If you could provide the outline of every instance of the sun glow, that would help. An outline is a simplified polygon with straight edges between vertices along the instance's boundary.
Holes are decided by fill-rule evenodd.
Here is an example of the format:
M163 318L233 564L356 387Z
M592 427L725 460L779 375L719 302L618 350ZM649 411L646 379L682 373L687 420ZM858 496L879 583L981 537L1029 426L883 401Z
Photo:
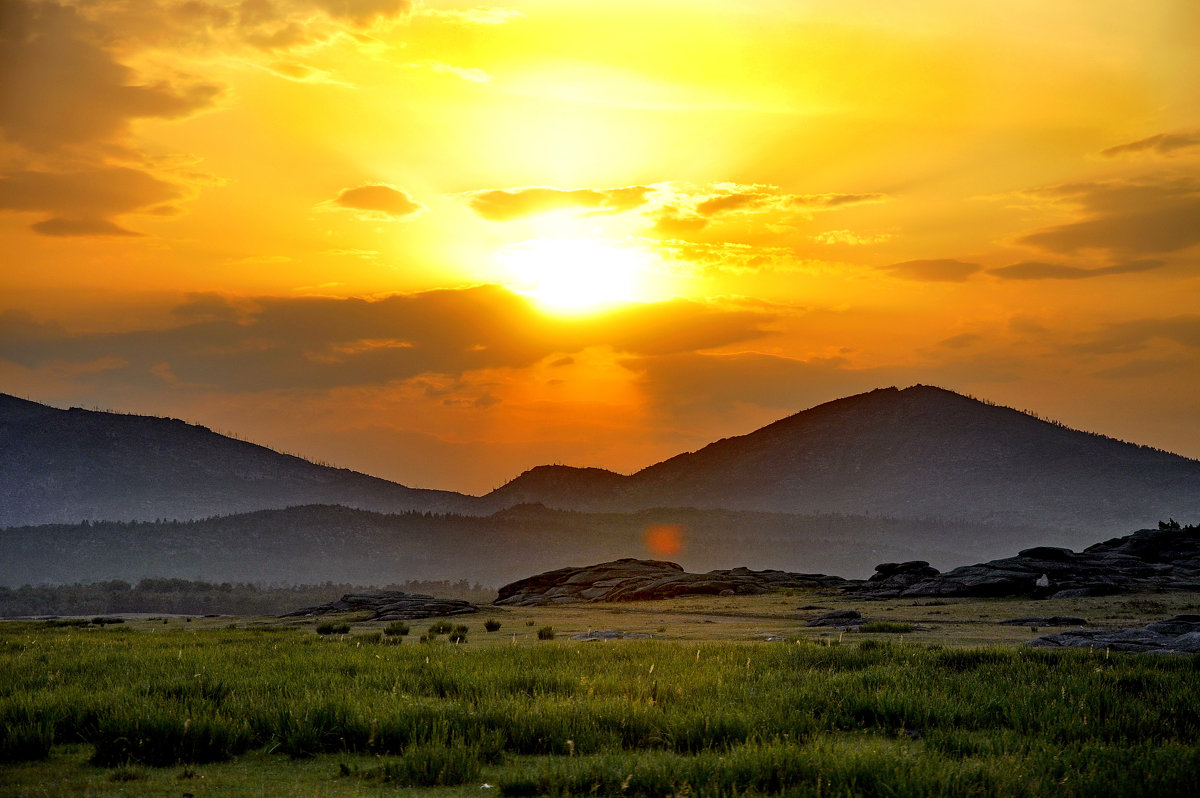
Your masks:
M496 257L511 272L514 290L534 299L549 310L566 313L583 313L619 303L646 300L647 289L648 256L643 252L606 241L586 238L564 238L560 239L534 239L503 247Z

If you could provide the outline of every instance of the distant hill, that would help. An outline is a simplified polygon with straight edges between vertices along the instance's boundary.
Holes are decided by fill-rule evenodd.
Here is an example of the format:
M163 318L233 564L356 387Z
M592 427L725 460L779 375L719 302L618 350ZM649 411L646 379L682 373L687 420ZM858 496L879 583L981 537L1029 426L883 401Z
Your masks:
M826 403L781 420L747 435L720 440L692 453L681 454L626 477L602 470L547 466L532 469L483 498L490 508L502 507L515 501L536 502L562 509L605 511L674 506L809 514L827 512L912 518L937 518L1079 531L1082 543L1169 517L1200 517L1200 461L1060 426L1015 410L988 404L940 388L916 386L904 389L887 388Z
M174 419L119 414L78 409L61 410L0 393L0 526L51 523L75 523L83 520L190 519L303 504L330 503L380 511L473 512L478 499L451 492L415 489L348 470L323 466Z
M469 580L494 587L541 571L647 554L644 538L648 527L675 524L682 548L668 556L693 571L744 566L867 577L879 562L927 559L940 569L1005 555L1015 548L1061 541L1039 529L1015 529L988 525L827 515L804 516L718 510L660 509L624 514L590 514L553 510L537 505L520 505L486 517L415 513L381 514L339 506L303 506L180 522L104 522L7 528L0 532L0 586L83 583L119 579L134 582L147 577L266 584L315 584L330 581L363 585L382 585L405 580Z

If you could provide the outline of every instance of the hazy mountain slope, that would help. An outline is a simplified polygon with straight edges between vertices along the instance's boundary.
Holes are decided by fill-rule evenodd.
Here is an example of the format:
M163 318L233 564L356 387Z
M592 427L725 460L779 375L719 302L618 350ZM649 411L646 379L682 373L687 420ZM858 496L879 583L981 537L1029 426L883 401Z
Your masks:
M927 558L939 569L1006 555L1016 548L1056 541L1038 530L943 522L682 509L647 510L630 514L585 514L524 504L487 517L413 513L386 515L336 506L303 506L183 522L109 522L0 529L0 585L85 582L160 577L258 583L314 584L328 581L382 585L409 579L465 579L493 586L554 568L653 554L643 543L646 528L662 524L676 524L683 549L660 555L698 571L739 566L867 577L878 562Z
M177 420L72 409L62 410L0 394L0 526L107 519L185 519L319 502L390 512L406 511L471 512L477 499L450 492L414 489L348 470L325 467Z
M1089 534L1106 534L1152 523L1162 517L1200 517L1200 462L1050 423L1011 409L990 405L939 388L916 386L902 390L882 389L824 404L781 420L748 435L721 440L693 453L682 454L627 477L579 472L555 477L535 468L487 497L490 501L515 495L550 506L591 510L664 506L718 507L794 513L837 512L914 518L933 517L1087 530ZM569 484L570 490L534 489Z

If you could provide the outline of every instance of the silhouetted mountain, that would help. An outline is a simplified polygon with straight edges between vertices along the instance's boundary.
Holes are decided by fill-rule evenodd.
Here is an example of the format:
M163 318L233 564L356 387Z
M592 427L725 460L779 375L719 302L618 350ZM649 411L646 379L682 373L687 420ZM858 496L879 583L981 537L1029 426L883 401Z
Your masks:
M14 527L0 531L0 586L172 578L268 584L313 584L328 581L376 586L406 580L466 579L494 587L540 571L651 553L645 545L646 529L664 524L675 525L682 548L669 556L691 570L705 570L736 565L867 577L878 562L926 559L941 568L1002 556L1019 547L1055 541L1041 530L1016 530L988 525L827 515L803 516L718 510L658 509L625 514L586 514L521 504L487 517L417 513L381 514L338 506L304 506L188 521L120 522Z
M698 451L677 456L628 476L592 469L545 467L532 469L484 498L491 508L522 500L565 509L604 511L673 506L799 513L832 512L912 518L936 518L1078 530L1086 541L1170 517L1200 516L1200 461L1075 430L935 387L916 386L901 390L890 388L833 401L781 420L747 435L720 440Z
M387 512L407 511L470 512L479 500L452 492L414 489L349 470L323 466L174 419L119 414L78 409L61 410L0 393L0 526L49 523L74 523L82 520L187 519L320 502Z

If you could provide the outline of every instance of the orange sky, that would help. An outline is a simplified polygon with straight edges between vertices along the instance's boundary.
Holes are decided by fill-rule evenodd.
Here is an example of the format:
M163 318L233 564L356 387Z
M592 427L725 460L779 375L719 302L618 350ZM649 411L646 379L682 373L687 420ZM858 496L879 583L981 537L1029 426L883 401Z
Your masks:
M935 384L1050 416L1065 423L1200 458L1200 54L1200 6L1192 0L950 0L709 2L705 0L537 0L496 5L396 0L85 0L74 3L3 0L0 16L0 390L44 402L176 416L292 452L422 486L484 492L536 464L554 462L632 470L836 397L885 385Z

